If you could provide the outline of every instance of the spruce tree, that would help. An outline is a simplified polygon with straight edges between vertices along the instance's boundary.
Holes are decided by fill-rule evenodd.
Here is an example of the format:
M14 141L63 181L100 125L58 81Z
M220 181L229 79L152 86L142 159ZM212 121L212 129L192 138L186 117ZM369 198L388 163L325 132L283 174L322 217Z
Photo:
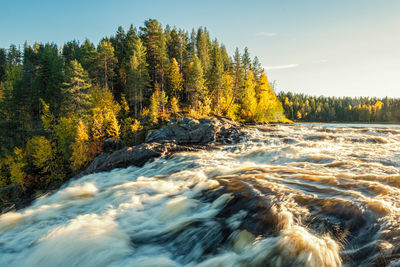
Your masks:
M205 81L202 68L201 63L198 57L195 57L193 62L190 63L188 69L188 75L185 88L186 88L186 92L188 96L189 101L192 107L197 111L198 109L198 101L204 101L207 94L207 90L205 86Z
M64 85L64 91L63 89L64 99L63 110L70 115L75 114L73 115L81 116L87 113L90 106L90 97L89 90L91 86L88 75L84 70L81 65L77 60L72 60L69 67L68 72L66 79L67 81Z
M224 79L225 78L223 58L222 57L218 42L215 40L212 45L212 64L211 69L209 74L208 85L214 100L214 109L217 115L220 115L221 99L223 92L225 82Z
M133 54L130 59L129 63L128 76L128 80L126 93L127 93L129 103L134 106L134 112L135 118L142 111L143 107L144 95L148 96L147 89L150 84L150 79L147 67L148 65L146 61L146 49L142 43L140 39L138 39L135 44Z
M255 89L256 85L256 80L255 82L254 76L251 70L249 70L245 81L244 94L243 98L242 111L242 118L248 121L253 121L257 108L257 101Z
M172 62L170 68L169 74L169 78L171 91L171 95L175 97L176 98L178 98L179 93L182 91L183 87L182 88L183 82L183 76L181 72L180 71L179 65L176 59L174 58L173 57Z
M99 45L98 50L98 65L99 71L98 76L100 81L102 81L102 86L107 87L113 89L113 87L112 80L114 76L114 72L113 68L117 62L117 61L114 55L114 48L109 40L108 41L107 39L102 41Z

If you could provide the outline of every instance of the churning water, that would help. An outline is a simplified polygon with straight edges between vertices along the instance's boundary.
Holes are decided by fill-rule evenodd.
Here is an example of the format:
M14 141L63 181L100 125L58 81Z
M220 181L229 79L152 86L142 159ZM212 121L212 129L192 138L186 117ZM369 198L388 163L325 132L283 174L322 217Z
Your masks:
M298 266L383 265L400 266L400 126L371 126L303 124L297 125L259 126L246 129L244 140L238 144L223 146L216 150L175 154L168 158L160 158L140 168L134 167L89 175L71 182L55 193L41 198L25 209L0 216L0 266L253 266Z

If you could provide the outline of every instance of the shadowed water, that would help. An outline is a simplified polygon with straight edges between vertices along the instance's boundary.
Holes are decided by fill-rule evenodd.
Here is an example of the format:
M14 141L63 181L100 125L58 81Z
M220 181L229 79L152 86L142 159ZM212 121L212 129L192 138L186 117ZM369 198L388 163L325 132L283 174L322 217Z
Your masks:
M41 198L25 209L0 215L0 266L341 266L400 266L400 202L399 198L400 176L400 127L376 125L342 125L302 124L298 125L256 126L247 129L244 139L240 144L223 146L219 150L184 153L156 160L140 168L133 167L89 175L71 182L55 193Z

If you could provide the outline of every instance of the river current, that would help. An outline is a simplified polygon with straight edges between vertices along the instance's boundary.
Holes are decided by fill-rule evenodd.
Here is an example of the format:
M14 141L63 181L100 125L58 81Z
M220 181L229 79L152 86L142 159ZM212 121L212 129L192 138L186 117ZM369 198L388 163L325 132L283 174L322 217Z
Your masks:
M152 161L140 168L134 167L89 175L69 182L56 192L38 199L25 209L0 215L0 266L86 266L326 266L400 266L400 126L325 124L295 124L291 125L253 126L245 129L243 140L235 145L224 145L214 150L180 153Z

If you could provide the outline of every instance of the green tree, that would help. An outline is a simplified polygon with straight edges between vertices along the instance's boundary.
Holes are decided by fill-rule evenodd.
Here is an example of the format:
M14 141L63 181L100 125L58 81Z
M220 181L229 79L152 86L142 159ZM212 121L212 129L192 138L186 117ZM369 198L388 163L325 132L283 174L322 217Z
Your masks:
M112 80L115 74L113 68L115 65L117 61L114 55L114 48L109 40L105 39L99 44L98 49L98 61L100 73L98 74L102 73L103 74L102 85L105 87L113 88ZM100 77L99 80L101 80Z
M204 73L208 73L211 63L210 56L211 44L209 34L206 28L199 28L197 32L196 41L197 55L201 63L203 70Z
M54 151L51 144L49 140L42 136L36 136L27 141L25 151L28 163L30 165L29 169L34 172L41 174L48 173L51 169L51 165L54 158Z
M149 74L147 68L148 65L146 61L146 50L139 38L135 44L133 54L130 59L129 64L128 78L127 89L127 94L129 103L134 106L134 115L135 117L143 110L144 95L150 83L149 78Z
M141 36L144 41L147 53L147 62L149 65L149 72L153 87L154 88L156 81L161 86L161 90L164 91L165 87L166 77L168 73L168 59L167 54L166 39L161 26L158 21L153 19L150 19L144 22L145 26L140 28L141 32Z
M221 111L220 109L221 105L221 100L224 89L225 82L224 80L225 76L224 69L224 64L219 45L217 41L215 40L212 45L212 63L210 72L209 76L208 85L214 100L214 109L217 115L220 115Z
M71 168L74 170L79 170L83 167L87 165L90 161L92 159L89 146L89 140L88 131L85 124L81 121L79 121L79 122L76 129L76 137L74 142L71 146L72 150L71 161Z
M253 121L257 108L257 101L256 94L255 90L256 84L253 74L251 70L249 70L245 81L244 94L242 108L242 115L243 119L250 121Z
M80 116L86 114L90 106L90 97L89 90L91 86L87 73L85 72L80 63L76 60L72 60L69 67L67 77L66 76L67 81L64 85L63 91L64 97L64 104L63 109L69 114L74 114Z
M198 103L204 100L207 95L207 90L205 86L205 81L202 68L201 63L198 57L195 57L193 62L189 63L188 72L186 83L186 92L188 96L189 101L192 107L196 112L198 109Z
M170 67L169 77L171 90L172 90L171 95L172 95L176 98L178 98L179 93L183 90L183 76L181 72L180 71L179 65L175 58L173 58L172 61L172 63Z

